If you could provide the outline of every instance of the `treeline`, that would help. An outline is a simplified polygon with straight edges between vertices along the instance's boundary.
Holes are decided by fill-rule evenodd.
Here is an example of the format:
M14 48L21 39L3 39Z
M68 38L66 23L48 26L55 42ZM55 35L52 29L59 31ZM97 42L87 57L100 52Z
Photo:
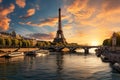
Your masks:
M59 47L60 46L64 46L68 44L59 43L55 43L48 41L38 41L36 45L38 47L45 47L54 46Z
M108 39L105 39L103 42L104 47L105 46L112 46L112 37ZM116 37L116 46L120 46L120 36L119 32L115 33L114 33Z
M0 46L1 48L8 47L33 47L35 45L32 44L32 40L19 39L13 38L4 38L0 37Z
M53 46L57 47L66 46L77 46L79 44L75 43L66 43L64 44L60 42L61 43L56 43L48 41L38 41L36 45L38 47L46 47Z
M36 41L35 44L33 40L20 39L14 38L9 38L11 37L6 38L0 37L0 48L15 48L24 47L22 48L31 47L39 47L37 48L43 47L56 46L56 47L63 46L75 46L78 44L74 43L68 43L70 44L66 43L68 44L58 43L54 43L50 41Z
M38 41L36 45L36 47L46 47L51 46L52 42L48 41Z

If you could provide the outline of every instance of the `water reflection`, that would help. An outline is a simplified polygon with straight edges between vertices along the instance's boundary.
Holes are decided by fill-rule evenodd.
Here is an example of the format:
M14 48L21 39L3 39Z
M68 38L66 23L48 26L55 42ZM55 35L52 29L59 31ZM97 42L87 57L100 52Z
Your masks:
M8 58L0 58L0 64L5 63L16 63L24 61L24 56L18 56L20 57Z
M26 69L24 70L30 71L28 70L34 69L35 63L35 58L37 57L33 56L25 56L24 61L26 65Z
M10 58L0 58L0 80L9 80L7 79L12 80L8 77L14 77L13 75L17 75L15 74L19 73L20 69L21 71L21 65L22 67L21 62L25 61L24 60L24 56L20 57ZM10 76L8 76L8 75L9 75Z
M94 54L90 54L86 56L82 55L80 55L73 53L70 54L66 53L57 53L53 55L43 56L26 56L22 58L22 57L6 59L2 58L0 58L1 63L0 64L0 80L120 80L120 75L117 73L113 72L111 67L110 67L109 63L104 63L99 59L101 58L97 58Z
M95 53L95 49L98 49L96 48L90 48L89 51L89 53ZM77 52L84 53L85 52L84 49L76 49L75 51Z
M62 71L64 66L63 65L64 63L63 58L64 58L62 53L58 54L57 53L56 58L57 69L56 73L57 71L57 80L63 80L62 75Z

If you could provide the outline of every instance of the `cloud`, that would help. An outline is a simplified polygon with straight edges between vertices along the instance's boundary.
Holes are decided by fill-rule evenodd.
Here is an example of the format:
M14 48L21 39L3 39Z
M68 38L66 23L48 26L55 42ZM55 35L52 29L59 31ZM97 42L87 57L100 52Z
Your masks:
M66 26L65 24L63 28L64 30L68 30L72 29L72 26L68 24Z
M109 11L113 10L118 9L120 8L120 0L115 0L117 1L111 0L104 0L103 5L104 9L107 11L111 10Z
M19 24L33 26L38 27L42 27L47 26L54 27L58 21L58 17L54 17L52 18L42 19L41 18L40 23L27 22L26 23L22 22L19 22ZM62 16L62 20L66 19L66 16Z
M35 33L31 34L27 34L28 37L37 39L42 40L52 40L54 37L52 33L47 34L43 33Z
M11 20L12 19L8 18L8 15L14 11L15 7L12 3L8 8L2 8L4 7L0 8L0 29L4 30L8 30L9 28L9 24Z
M24 8L26 5L25 1L27 0L16 0L16 4L21 8Z
M0 3L2 3L2 0L0 0Z
M56 17L53 18L41 19L40 24L37 24L41 27L42 26L55 26L58 21L58 18Z
M102 42L105 38L109 38L114 31L120 31L120 19L119 21L120 17L120 0L115 0L117 1L111 0L70 0L69 5L68 2L67 4L68 0L64 0L65 2L63 7L64 15L70 16L67 18L68 22L68 23L65 24L73 27L70 30L68 27L69 31L69 33L66 29L65 33L64 31L65 35L67 35L67 41L72 42L76 42L82 44L90 44L92 40L93 41L99 41L100 44L102 44ZM70 25L69 23L70 21ZM63 28L65 29L65 27ZM67 26L66 28L67 30ZM88 40L89 38L89 42Z
M26 14L27 15L21 16L19 17L21 18L25 18L23 19L33 16L35 13L35 9L29 9Z
M88 8L87 6L88 0L74 0L72 4L70 6L69 4L67 8L66 6L67 11L66 9L67 12L66 13L70 15L68 16L73 16L75 18L86 19L91 17L92 15L93 12L94 14L94 8L92 7L93 8Z

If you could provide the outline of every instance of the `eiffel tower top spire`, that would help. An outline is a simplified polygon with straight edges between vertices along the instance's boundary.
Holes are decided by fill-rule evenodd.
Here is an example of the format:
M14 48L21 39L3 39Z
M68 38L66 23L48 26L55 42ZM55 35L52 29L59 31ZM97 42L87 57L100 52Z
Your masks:
M53 43L54 42L60 43L60 42L64 44L67 43L62 30L61 17L61 9L59 7L59 14L58 19L59 17L58 22L58 29L56 34L56 38L55 36Z
M61 9L59 7L59 21L58 22L59 26L59 30L62 30L61 21Z

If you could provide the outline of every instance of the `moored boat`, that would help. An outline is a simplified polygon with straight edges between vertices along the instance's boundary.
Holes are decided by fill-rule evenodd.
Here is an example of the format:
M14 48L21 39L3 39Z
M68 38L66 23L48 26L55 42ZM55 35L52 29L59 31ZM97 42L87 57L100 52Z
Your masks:
M49 51L47 50L37 50L35 51L38 55L40 53L45 54L49 54Z
M26 54L24 55L31 56L35 56L36 55L35 51L29 51L24 53Z
M41 54L49 54L49 51L47 50L35 50L37 51L32 51L26 52L26 55L30 55L33 56L31 55L35 56Z
M12 53L8 53L3 57L8 57L6 58L11 57L23 56L24 54L24 52L10 52Z
M107 56L101 55L101 60L104 62L110 62L109 58L105 57Z

